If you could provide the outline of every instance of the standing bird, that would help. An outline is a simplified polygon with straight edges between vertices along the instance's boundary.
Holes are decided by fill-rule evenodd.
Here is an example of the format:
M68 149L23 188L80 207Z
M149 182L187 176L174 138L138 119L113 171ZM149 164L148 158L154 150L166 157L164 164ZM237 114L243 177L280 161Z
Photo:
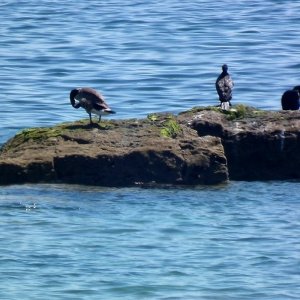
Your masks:
M300 106L300 86L295 86L292 90L288 90L283 93L281 100L282 109L285 110L298 110Z
M99 117L99 122L101 121L101 117L102 115L113 114L116 112L112 110L111 110L105 101L103 96L98 92L92 88L84 87L82 88L73 89L70 93L70 101L72 106L77 109L81 107L85 109L88 114L89 114L90 124L93 124L91 116L92 113L98 115ZM77 102L77 104L75 100L79 101Z
M222 67L222 72L218 77L215 84L217 92L219 96L219 99L221 103L221 108L225 110L228 110L231 105L230 101L232 98L232 91L234 84L232 79L228 72L228 67L225 63Z

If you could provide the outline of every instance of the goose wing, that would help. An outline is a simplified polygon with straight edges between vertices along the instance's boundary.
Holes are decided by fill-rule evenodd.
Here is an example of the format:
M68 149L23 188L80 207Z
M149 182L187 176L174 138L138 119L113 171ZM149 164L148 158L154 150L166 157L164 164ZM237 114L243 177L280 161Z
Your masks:
M91 88L85 87L87 88L81 88L80 93L81 100L82 99L86 99L86 101L90 102L94 109L98 110L109 109L109 107L105 101L105 100L102 94L101 94L97 91Z
M82 100L85 99L85 101L89 102L92 107L97 110L111 110L107 103L106 103L104 98L102 94L91 88L82 88L80 91L80 96Z
M100 93L95 90L91 88L81 88L79 94L80 94L80 98L84 98L94 103L100 103L105 102L104 98Z

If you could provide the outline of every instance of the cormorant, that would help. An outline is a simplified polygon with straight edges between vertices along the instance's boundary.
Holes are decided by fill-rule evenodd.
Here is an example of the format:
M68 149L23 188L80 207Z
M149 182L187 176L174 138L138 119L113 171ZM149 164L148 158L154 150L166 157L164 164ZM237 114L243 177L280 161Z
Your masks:
M230 108L228 107L231 106L230 100L232 99L232 91L234 84L232 79L228 72L228 67L225 63L222 67L222 72L218 77L215 84L217 92L219 96L219 99L221 103L221 108L226 110Z
M285 110L298 110L300 106L300 86L295 86L292 90L288 90L283 93L281 100L282 109Z

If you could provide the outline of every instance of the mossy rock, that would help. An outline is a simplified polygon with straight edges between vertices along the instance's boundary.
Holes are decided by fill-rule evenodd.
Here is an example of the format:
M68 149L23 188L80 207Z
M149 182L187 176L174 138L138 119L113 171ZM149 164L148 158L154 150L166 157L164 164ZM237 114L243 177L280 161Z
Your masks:
M147 119L153 122L160 120L159 119L159 114L155 113L152 113L147 115Z
M176 117L172 114L168 113L152 113L147 116L147 119L153 124L159 128L160 128L160 136L170 138L176 138L181 132L182 134L182 129L178 122L177 121Z
M199 107L197 106L187 111L181 112L180 111L179 115L192 115L198 113L198 112L209 111L222 112L221 108L218 106L211 106Z
M196 107L195 107L190 110L181 113L178 115L192 115L200 112L211 111L212 111L225 115L227 120L232 121L238 119L249 118L253 118L259 116L263 116L266 112L262 110L260 110L256 108L241 104L238 104L233 106L228 110L224 110L219 106Z
M161 136L171 138L176 138L182 131L181 126L180 126L175 118L171 118L167 120L163 123L163 127L160 132Z
M56 126L58 127L46 128L47 127L25 129L18 133L11 139L5 144L1 150L1 152L8 151L9 149L16 148L21 145L29 141L37 141L41 142L50 138L55 138L62 135L63 129L64 131L63 126Z
M252 107L241 104L237 104L239 105L236 105L229 110L221 110L226 116L227 120L232 121L238 119L251 118L263 115L265 112Z

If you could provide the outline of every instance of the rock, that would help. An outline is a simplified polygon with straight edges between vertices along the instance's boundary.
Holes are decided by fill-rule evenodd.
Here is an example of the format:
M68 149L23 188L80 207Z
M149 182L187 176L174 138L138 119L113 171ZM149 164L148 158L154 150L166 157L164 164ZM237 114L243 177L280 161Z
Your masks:
M197 109L181 114L183 120L190 117L189 121L191 128L195 129L199 136L213 136L221 138L228 164L229 176L231 180L275 180L300 179L300 158L299 154L300 148L300 116L299 111L264 111L240 105L230 112L219 113L221 112L215 109L207 110Z
M215 184L228 181L228 174L226 158L220 138L211 136L199 137L196 132L183 122L179 123L177 117L167 114L152 114L146 119L139 119L112 121L102 121L100 125L89 126L88 121L62 124L49 128L36 128L24 130L6 143L1 150L0 157L0 184L5 184L35 182L54 182L108 186L120 186L170 184L190 185L203 184Z
M264 111L242 105L238 105L229 111L223 111L215 107L197 108L181 113L177 116L169 114L151 114L145 119L106 121L90 126L88 120L62 124L49 128L35 128L22 131L4 145L0 154L0 184L35 182L54 182L108 186L121 186L170 184L177 185L219 184L230 180L283 180L300 178L300 115L298 111Z

